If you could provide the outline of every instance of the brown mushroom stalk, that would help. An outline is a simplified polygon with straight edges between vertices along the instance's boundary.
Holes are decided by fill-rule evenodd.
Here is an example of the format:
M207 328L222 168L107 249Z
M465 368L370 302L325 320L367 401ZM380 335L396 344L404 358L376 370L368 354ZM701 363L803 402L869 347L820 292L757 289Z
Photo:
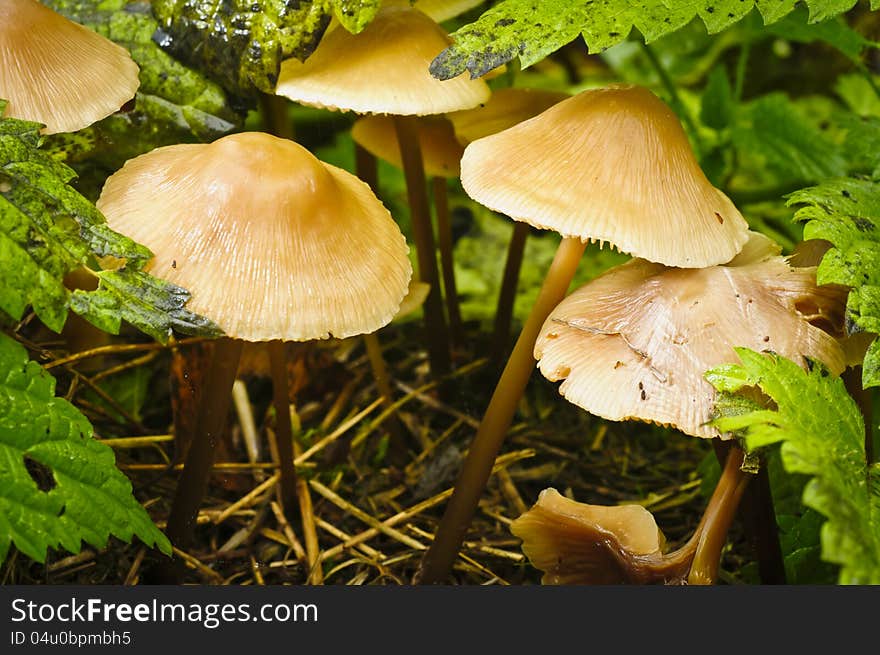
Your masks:
M170 541L178 548L187 549L192 538L200 505L205 494L213 462L215 449L226 426L232 387L234 383L243 342L237 339L221 338L215 341L213 358L209 366L201 402L197 411L196 424L197 428L187 454L185 465L186 475L182 475L176 489L167 523L166 533Z
M462 344L464 340L464 333L455 277L453 250L453 237L449 209L447 183L444 177L434 176L431 181L432 186L437 226L438 243L443 281L443 286L446 309L449 321L449 327L453 343Z
M495 366L499 366L507 351L520 272L524 254L525 246L530 227L527 223L515 221L512 234L509 242L501 286L498 298L493 328L492 350L490 356L490 362Z
M443 376L451 370L448 332L440 289L434 236L431 221L426 179L419 140L417 119L410 116L394 116L394 122L402 160L417 256L419 279L430 286L424 308L428 353L434 375Z
M271 340L268 344L273 394L273 403L275 410L275 432L280 474L280 484L282 505L286 512L292 512L297 496L297 477L294 463L293 431L290 413L290 402L286 350L282 340Z
M451 567L474 513L498 453L512 421L517 406L535 365L533 349L542 325L552 310L563 298L575 274L586 244L578 239L563 237L537 298L497 384L478 430L469 448L453 491L431 545L425 553L414 582L421 584L433 584L443 582Z

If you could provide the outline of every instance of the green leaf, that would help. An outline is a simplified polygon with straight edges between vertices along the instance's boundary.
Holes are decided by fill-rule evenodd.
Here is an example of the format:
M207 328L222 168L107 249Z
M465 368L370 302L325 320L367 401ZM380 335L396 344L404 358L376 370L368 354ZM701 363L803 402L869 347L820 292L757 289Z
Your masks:
M315 49L331 18L330 2L305 0L290 2L277 0L154 0L153 12L159 19L161 30L160 43L173 55L210 75L226 89L241 97L252 96L255 90L273 94L282 60L294 57L303 60ZM369 8L374 2L363 3L353 2L333 2L338 6L347 6L349 13L341 12L349 25L358 26L369 13Z
M711 73L703 93L701 102L700 119L704 124L716 130L724 129L732 122L735 110L735 102L733 98L733 92L724 67L716 67Z
M865 430L859 409L847 392L841 379L833 376L819 363L813 362L807 371L791 361L774 354L761 354L740 347L736 351L743 365L708 372L707 379L725 394L757 387L776 404L775 410L757 410L749 414L716 419L715 424L721 431L738 430L750 450L781 441L782 464L788 472L810 476L802 495L804 505L817 511L827 519L821 530L822 559L840 566L839 582L843 584L880 584L880 499L874 473L867 468L864 448Z
M185 142L211 141L239 127L243 121L244 106L233 106L220 86L174 59L162 50L153 38L159 25L152 15L149 3L124 0L46 0L45 4L71 19L84 24L127 49L140 68L140 84L133 109L117 113L77 133L53 135L47 139L47 146L54 156L74 166L83 161L102 166L107 173L117 170L127 160L157 147Z
M129 543L135 535L150 547L156 546L167 554L171 553L171 544L153 523L141 504L134 497L129 479L115 467L114 451L93 438L91 424L70 403L54 396L55 379L34 362L30 362L24 348L6 335L0 334L0 562L5 558L12 543L28 557L40 562L45 561L48 548L62 548L73 553L79 552L83 541L102 549L111 535Z
M124 269L117 271L103 271L98 273L99 283L98 289L91 291L75 290L71 298L71 309L101 329L118 335L122 319L159 341L166 344L173 330L186 334L196 334L206 336L219 336L223 334L218 326L210 320L183 309L190 296L186 290L137 270Z
M193 334L217 335L217 325L182 308L190 296L185 290L152 277L140 270L153 255L148 249L110 229L101 213L69 185L75 172L38 149L40 124L0 117L0 309L16 320L21 318L28 305L32 305L37 316L52 330L60 333L70 307L103 329L118 334L121 320L126 320L162 342L166 342L172 328ZM101 284L96 291L76 291L74 302L63 281L66 274L83 267L98 268L96 259L108 256L126 262L122 270L97 272ZM5 104L0 100L0 115Z
M820 284L838 284L851 287L847 302L847 328L850 332L865 331L880 334L880 227L880 182L851 178L839 178L793 193L788 198L788 205L803 205L795 212L795 219L804 223L804 239L825 239L834 245L824 256L817 269L817 279ZM877 368L880 347L876 338L869 348L863 369L863 384L866 388L880 385L880 372Z
M740 20L756 6L766 24L772 24L792 12L797 0L634 0L627 2L619 0L548 0L538 3L528 0L503 0L484 13L479 19L453 33L453 45L439 54L430 67L432 74L441 79L450 79L468 70L476 78L518 56L523 69L530 66L582 34L591 53L600 52L625 40L635 27L647 43L680 29L698 17L704 22L709 33L717 33ZM810 23L826 20L853 8L857 0L806 0ZM880 0L872 0L872 8L880 7Z
M375 16L378 11L381 7L381 0L329 0L335 15L342 25L350 32L354 34L360 33L369 23Z
M847 163L838 145L828 138L803 114L798 106L783 93L771 93L745 105L737 115L736 123L732 129L732 138L738 149L760 159L766 168L785 179L803 182L817 181L847 174Z

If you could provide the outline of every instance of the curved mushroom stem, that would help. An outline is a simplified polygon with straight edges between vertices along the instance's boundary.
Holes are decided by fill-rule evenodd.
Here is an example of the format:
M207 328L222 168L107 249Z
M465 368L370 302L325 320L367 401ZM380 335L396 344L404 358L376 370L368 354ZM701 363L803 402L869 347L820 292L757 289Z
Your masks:
M394 116L394 123L401 154L411 215L413 234L416 246L420 280L431 286L423 308L426 326L428 352L432 372L437 378L449 372L451 367L448 330L441 297L435 245L428 200L427 185L418 136L416 118L409 116Z
M495 316L490 361L494 366L499 365L507 349L519 277L526 241L529 231L529 226L526 222L515 221L512 235L509 243L500 292Z
M447 183L444 178L435 176L432 180L434 203L437 221L438 242L443 280L443 288L449 322L450 333L454 343L461 344L464 340L463 326L459 304L454 269L453 246L453 239L449 211Z
M717 576L722 550L727 538L727 533L735 515L741 498L751 477L740 469L745 454L739 447L731 447L722 474L705 511L695 534L697 541L694 557L688 577L688 584L705 585L714 584Z
M216 446L226 426L232 390L238 367L243 341L221 337L215 342L213 358L210 364L196 420L195 437L188 451L184 468L177 486L166 528L166 535L175 546L181 549L187 548L193 535L199 508L206 491Z
M535 367L534 346L539 332L548 315L563 298L575 274L586 244L578 239L564 238L561 242L530 314L525 323L511 355L499 380L464 462L453 492L432 543L426 552L414 580L415 584L433 584L443 582L448 575L486 484L496 457L504 440L520 399Z
M282 340L273 340L268 343L268 347L273 389L273 403L276 415L275 424L276 443L279 461L281 498L284 510L288 517L292 515L297 496L297 478L294 463L293 434L292 423L290 413L290 403L286 351Z

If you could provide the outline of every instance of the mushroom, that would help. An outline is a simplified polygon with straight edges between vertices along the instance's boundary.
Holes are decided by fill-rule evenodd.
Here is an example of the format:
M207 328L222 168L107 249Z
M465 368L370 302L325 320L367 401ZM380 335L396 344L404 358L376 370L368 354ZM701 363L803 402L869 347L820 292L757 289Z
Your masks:
M460 161L464 148L456 138L452 124L443 116L425 116L418 121L418 137L425 173L432 178L431 183L437 220L437 232L444 291L449 324L453 339L460 343L463 339L463 329L457 294L454 271L452 231L449 214L446 178L457 178L460 173ZM399 168L403 167L401 154L393 119L387 116L372 116L359 118L352 127L352 137L355 143L374 156L384 160Z
M439 581L448 573L534 365L533 346L544 320L565 295L588 240L609 241L622 251L672 266L699 267L729 262L743 247L747 239L747 223L727 197L709 183L699 166L680 123L668 106L647 89L629 84L584 91L513 127L469 144L462 159L462 185L468 194L483 205L539 228L552 228L564 236L541 289L505 367L471 445L435 538L426 552L416 579L430 583Z
M742 453L734 451L729 454L720 478L699 523L690 539L674 552L665 552L666 541L651 513L640 505L603 506L580 503L562 496L552 487L541 492L535 505L511 523L511 533L523 540L522 549L533 565L544 572L542 584L706 584L716 580L719 561L718 557L707 557L706 553L720 552L719 540L722 545L748 481L741 473Z
M352 174L320 161L298 144L263 133L239 133L222 138L210 144L187 144L162 147L128 161L121 170L108 178L97 204L112 228L146 245L156 254L145 270L192 291L189 308L213 319L229 337L217 342L197 422L200 428L189 451L168 524L168 536L179 545L188 541L210 471L214 442L225 425L226 411L243 341L270 341L283 499L290 501L295 493L295 476L283 341L340 338L371 332L390 322L406 294L412 271L405 239L390 214L366 184Z
M517 88L506 88L493 91L489 101L477 107L448 114L448 118L452 123L457 138L464 145L514 126L541 113L556 104L570 97L569 93L539 89ZM507 349L519 276L527 237L531 227L526 221L515 221L508 248L495 315L490 360L498 365Z
M35 0L4 0L0 5L0 98L8 100L5 115L44 124L43 135L77 131L117 111L134 96L139 85L139 69L127 50L87 28L69 20Z
M743 346L759 351L768 349L808 367L809 360L823 361L835 375L846 368L846 354L837 339L823 328L843 325L846 289L816 284L815 268L792 267L767 238L756 234L730 264L699 269L678 269L638 259L613 268L567 296L548 317L535 344L535 353L541 373L551 381L564 380L558 390L568 401L606 420L642 420L675 428L690 436L728 440L732 435L719 432L712 424L716 391L704 377L705 370L738 360L734 347ZM716 566L725 539L710 525L712 537L705 536L694 553L701 567ZM733 446L727 456L742 456L742 450ZM766 545L773 535L755 535ZM757 496L752 511L761 511ZM709 580L705 574L695 574L702 580Z
M439 114L475 106L489 98L489 88L484 81L471 79L465 74L444 82L431 77L428 67L433 58L450 44L449 36L437 23L418 10L393 4L381 9L363 31L355 35L340 27L328 30L313 54L303 62L293 59L282 62L276 93L302 104L333 110L392 115L400 144L417 253L419 279L431 286L424 308L430 362L434 373L440 375L450 369L449 341L438 282L439 278L426 189L426 183L419 142L416 116ZM358 157L358 175L374 184L374 171L361 152Z

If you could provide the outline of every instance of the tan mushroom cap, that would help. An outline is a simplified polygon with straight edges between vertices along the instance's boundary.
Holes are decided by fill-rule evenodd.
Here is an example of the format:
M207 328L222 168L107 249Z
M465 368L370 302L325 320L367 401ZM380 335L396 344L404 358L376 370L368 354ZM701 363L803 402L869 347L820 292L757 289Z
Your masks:
M420 11L400 6L384 7L360 34L354 35L343 29L328 30L314 53L303 62L293 58L282 63L276 93L303 104L334 110L401 115L424 115L444 113L476 106L490 97L490 89L482 79L471 80L466 73L445 82L432 77L429 71L430 62L451 43L444 29Z
M465 12L481 4L485 0L416 0L414 7L427 15L435 21L439 23L448 20ZM401 0L405 3L409 0Z
M424 117L419 119L417 128L425 172L428 176L450 178L458 177L460 170L460 161L464 148L456 138L451 124L445 117ZM402 161L393 118L386 116L366 116L357 120L352 127L352 138L367 151L401 169Z
M748 225L731 201L708 181L699 166L679 120L666 104L645 88L634 86L614 86L582 92L511 128L468 144L462 160L462 183L466 192L481 204L536 227L552 229L567 237L611 243L623 252L671 266L701 267L725 263L734 257L746 241Z
M743 346L758 351L770 350L802 364L805 356L825 363L836 375L845 368L845 354L835 338L815 325L839 325L843 320L845 293L835 287L816 285L815 268L792 268L782 256L768 256L730 266L718 266L701 269L673 269L638 258L614 268L572 293L554 309L544 324L536 342L535 356L542 374L551 381L564 380L558 391L570 402L604 419L615 420L637 419L675 427L690 436L730 438L705 423L712 418L715 391L703 374L716 365L739 362L733 347Z
M534 566L544 572L542 584L609 584L638 581L638 561L661 558L665 540L651 513L640 505L605 506L580 503L560 495L555 489L547 488L540 493L537 503L511 523L511 532L522 540L522 550Z
M8 101L5 112L7 116L45 124L44 134L77 131L117 111L134 96L139 85L139 68L125 49L81 25L71 21L34 0L1 0L0 5L0 98Z
M456 136L464 145L474 141L510 128L543 112L558 103L571 97L569 93L537 89L515 88L506 88L493 91L492 95L486 103L474 108L451 113L447 117L452 121Z
M131 160L107 180L97 205L113 228L150 248L155 253L146 270L193 292L187 308L214 320L229 336L249 341L318 339L332 336L341 338L374 331L391 321L407 291L412 270L404 237L388 211L365 184L346 171L324 163L296 143L260 132L229 135L209 144L188 144L163 147Z

